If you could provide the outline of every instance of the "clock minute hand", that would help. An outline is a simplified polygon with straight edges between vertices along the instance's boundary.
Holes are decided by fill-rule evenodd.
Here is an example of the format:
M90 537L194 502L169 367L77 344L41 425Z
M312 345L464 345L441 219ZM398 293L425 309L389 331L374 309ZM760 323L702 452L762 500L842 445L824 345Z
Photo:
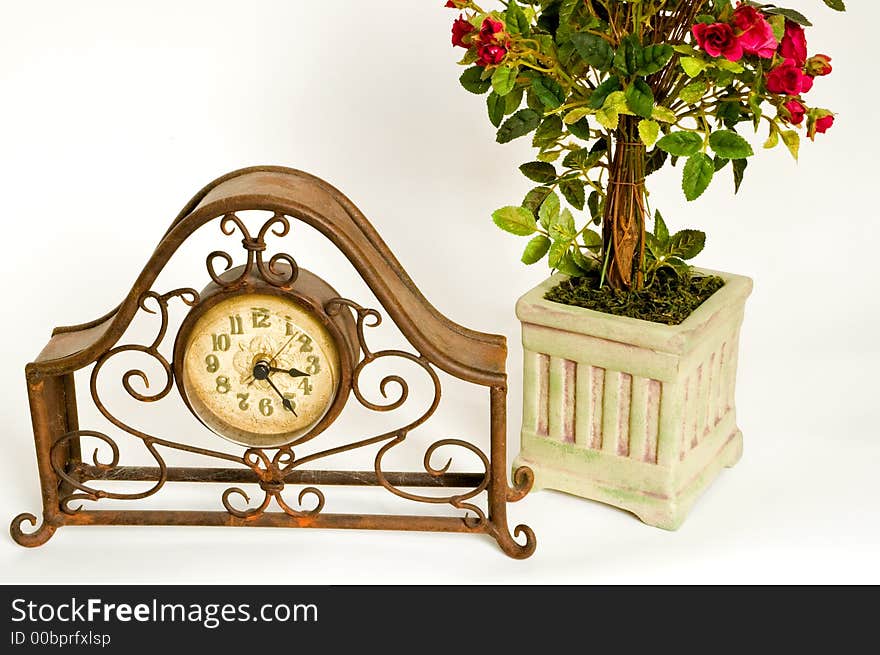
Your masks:
M265 362L261 361L254 366L253 375L256 380L265 380L282 400L282 404L284 408L292 412L297 418L298 416L289 398L286 398L279 388L275 385L270 376L273 369Z

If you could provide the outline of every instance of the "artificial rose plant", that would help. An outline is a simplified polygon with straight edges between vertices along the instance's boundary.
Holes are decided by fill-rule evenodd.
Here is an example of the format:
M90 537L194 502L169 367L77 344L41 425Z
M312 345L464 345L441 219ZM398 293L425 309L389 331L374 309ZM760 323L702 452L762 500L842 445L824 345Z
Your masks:
M700 197L720 170L730 168L738 192L753 148L739 132L769 126L765 149L783 143L797 159L802 130L811 140L834 125L834 113L812 105L804 95L812 90L816 78L832 73L831 58L821 53L810 56L804 29L812 24L798 11L750 1L734 4L729 0L508 0L497 10L485 10L472 0L448 0L445 5L461 12L453 25L452 44L467 50L461 84L472 93L487 95L488 114L501 144L531 134L538 159L519 167L524 175L538 184L519 206L504 207L493 214L494 223L510 233L531 238L521 259L529 265L547 257L551 268L575 276L600 270L602 283L617 289L642 289L663 269L687 277L691 268L685 263L703 250L706 235L694 229L670 234L658 210L653 231L645 229L650 216L645 178L667 163L683 165L682 188L688 201ZM574 209L587 212L582 228L560 198ZM834 10L845 11L844 0L822 0Z

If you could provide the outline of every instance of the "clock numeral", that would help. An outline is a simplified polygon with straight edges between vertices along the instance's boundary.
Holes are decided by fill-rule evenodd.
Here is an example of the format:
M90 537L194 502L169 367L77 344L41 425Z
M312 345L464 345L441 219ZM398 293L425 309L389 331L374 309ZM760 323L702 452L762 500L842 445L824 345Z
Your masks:
M321 369L319 357L316 355L312 355L307 358L308 365L304 371L310 375L315 375L320 373Z
M271 324L270 319L271 315L268 309L262 308L252 308L252 323L254 328L270 328Z
M250 408L250 404L247 402L249 397L249 393L240 393L236 395L239 400L239 408L245 411Z
M215 352L220 351L224 352L229 350L231 345L231 341L228 334L213 334L212 337L213 345L213 349Z
M286 393L283 397L289 401L289 407L287 406L284 407L285 411L292 412L296 412L297 407L295 394Z
M290 337L295 336L299 334L299 330L296 330L291 318L288 316L285 317L286 321L286 336Z
M259 403L259 411L263 416L268 417L272 415L274 411L274 407L270 398L262 398Z
M296 340L303 345L301 345L300 352L313 352L312 339L307 335L303 334Z
M220 366L219 360L217 356L209 353L205 360L207 367L207 373L215 373L219 370Z
M229 317L231 329L230 330L231 334L236 335L240 335L244 334L243 323L242 319L240 315L235 315Z
M216 380L216 389L218 393L224 394L228 393L231 389L229 378L225 376L219 376Z
M299 388L303 391L304 395L309 395L312 393L313 387L308 378L303 377L298 385Z

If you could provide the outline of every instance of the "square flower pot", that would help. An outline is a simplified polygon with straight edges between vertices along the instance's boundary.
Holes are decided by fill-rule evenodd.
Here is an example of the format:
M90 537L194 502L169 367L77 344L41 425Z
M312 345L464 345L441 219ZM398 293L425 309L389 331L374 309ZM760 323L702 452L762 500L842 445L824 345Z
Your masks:
M746 301L752 290L751 279L726 273L699 270L722 277L726 284L678 326L669 326L556 303L543 299L546 292L566 277L556 274L518 300L517 315L522 322L524 354L524 388L521 450L514 467L528 466L535 472L535 488L556 489L628 510L650 525L672 530L679 528L696 499L724 467L734 466L742 454L742 434L736 424L735 393L739 335Z

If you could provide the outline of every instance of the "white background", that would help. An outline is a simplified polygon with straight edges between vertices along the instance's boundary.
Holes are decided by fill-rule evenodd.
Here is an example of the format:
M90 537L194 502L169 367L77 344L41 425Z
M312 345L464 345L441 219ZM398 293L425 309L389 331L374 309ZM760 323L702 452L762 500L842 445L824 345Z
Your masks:
M4 251L0 263L6 288L0 345L3 434L0 517L41 510L23 372L45 343L52 326L92 320L121 300L177 211L201 186L223 173L248 165L278 163L312 172L334 183L369 216L430 300L456 321L510 339L510 457L516 452L521 383L515 299L544 278L546 269L518 264L524 240L499 232L488 218L493 209L518 202L530 185L515 168L532 157L528 141L498 146L481 99L461 91L448 35L453 13L440 0L237 2L4 2L0 47L0 189ZM736 201L727 174L695 205L683 201L676 169L652 178L653 200L673 227L700 227L710 235L699 265L750 275L757 282L743 330L738 402L746 455L699 500L682 529L672 534L644 525L628 513L555 492L539 492L510 507L511 521L531 524L540 542L531 560L511 561L486 537L407 533L187 528L62 528L45 547L28 551L0 537L0 582L538 583L880 582L880 516L877 357L876 62L869 54L880 13L876 3L854 2L848 15L831 12L818 0L791 1L818 24L808 34L812 50L834 57L834 75L818 80L809 100L839 113L834 130L803 147L799 166L781 149L755 157ZM399 461L415 464L427 443L452 434L486 442L485 397L466 388L450 393L442 411ZM322 241L300 230L286 248L353 298L365 292L345 262ZM220 243L234 249L239 241L204 231L156 287L205 284L204 253ZM219 508L220 487L164 490L153 506ZM383 496L329 488L327 501L366 511L404 509ZM162 413L140 406L136 418L164 427L189 425L178 407ZM95 411L83 410L83 427L89 427Z

